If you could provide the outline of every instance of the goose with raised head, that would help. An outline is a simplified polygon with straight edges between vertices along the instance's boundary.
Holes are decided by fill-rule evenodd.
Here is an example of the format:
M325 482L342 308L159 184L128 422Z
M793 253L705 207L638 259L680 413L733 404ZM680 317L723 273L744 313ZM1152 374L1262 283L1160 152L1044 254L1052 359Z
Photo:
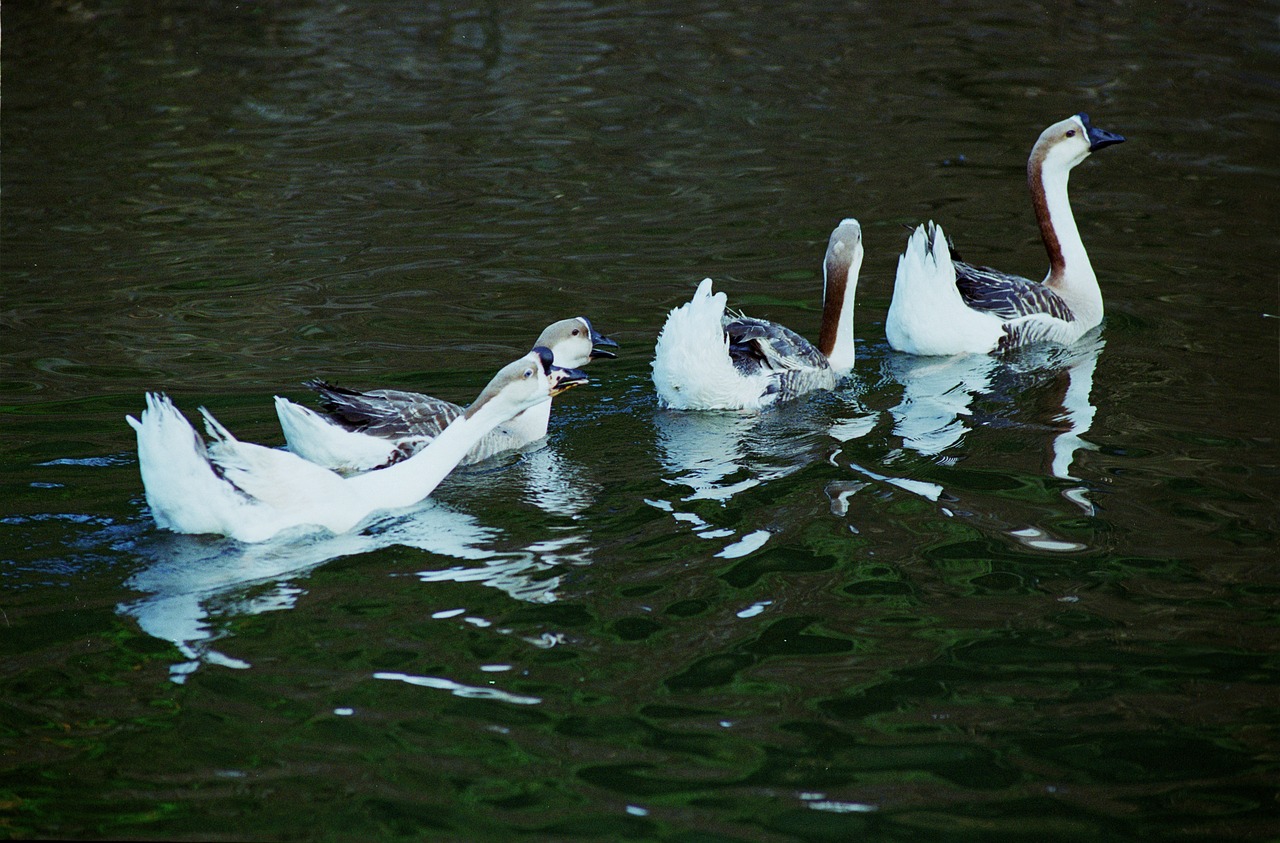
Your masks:
M313 527L340 533L353 529L375 512L405 507L426 498L487 432L519 413L549 401L553 391L587 380L581 371L554 367L550 350L538 348L501 369L468 408L417 454L393 466L347 478L286 451L238 441L205 410L201 410L211 441L208 447L166 395L148 393L142 418L126 417L137 434L140 469L147 502L158 525L175 532L219 534L246 542L262 541L290 528Z
M463 412L463 406L420 393L395 390L355 391L315 379L305 384L318 393L325 415L276 396L275 407L289 450L313 463L344 472L368 471L408 458L427 445L442 429ZM557 321L543 330L534 345L552 350L555 366L577 369L596 359L615 358L616 341L599 334L585 316ZM467 452L460 464L469 465L510 450L517 450L546 436L552 404L546 402L524 411L491 431Z
M657 341L653 365L653 379L661 406L682 410L748 410L762 408L814 390L830 389L854 367L853 317L857 280L864 253L859 222L846 218L831 233L824 263L822 327L817 347L790 329L770 321L726 312L727 296L722 292L713 294L711 278L702 281L690 302L671 310Z
M1100 323L1103 316L1103 297L1072 213L1068 195L1069 172L1093 152L1125 140L1123 136L1092 126L1087 114L1080 113L1047 127L1034 145L1027 166L1028 182L1040 231L1051 265L1043 283L956 260L943 229L931 221L916 228L899 260L892 299L886 320L886 336L892 349L919 355L945 355L1002 351L1033 343L1048 342L1066 345L1074 343Z

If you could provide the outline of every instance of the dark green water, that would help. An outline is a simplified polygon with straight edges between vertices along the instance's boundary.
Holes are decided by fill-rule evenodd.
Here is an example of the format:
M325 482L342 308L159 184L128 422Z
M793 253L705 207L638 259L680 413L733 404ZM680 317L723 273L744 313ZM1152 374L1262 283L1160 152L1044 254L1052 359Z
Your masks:
M1267 4L751 3L131 3L7 3L4 14L0 584L0 830L11 837L258 840L1266 840L1278 837L1277 570L1277 159L1280 26ZM145 389L166 389L189 415L204 404L243 439L279 444L271 395L310 401L299 381L318 374L352 386L416 388L464 402L549 321L582 313L623 344L621 359L591 367L595 384L558 399L546 447L449 480L427 504L353 535L251 546L157 531L146 509L125 414L140 411ZM1072 203L1108 303L1101 337L1074 350L946 362L913 360L888 350L882 328L904 224L939 219L967 258L1038 277L1046 265L1023 185L1025 154L1042 127L1079 110L1130 138L1075 170ZM847 386L758 417L658 411L647 372L664 314L710 274L736 306L816 335L822 248L843 216L862 220L867 253L857 297L858 373Z

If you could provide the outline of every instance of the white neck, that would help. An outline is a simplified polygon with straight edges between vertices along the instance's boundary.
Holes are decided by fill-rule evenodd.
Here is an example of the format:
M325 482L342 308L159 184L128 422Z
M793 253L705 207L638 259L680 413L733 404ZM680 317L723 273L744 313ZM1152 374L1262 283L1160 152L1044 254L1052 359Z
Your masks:
M1095 323L1101 319L1103 303L1096 277L1075 222L1068 195L1068 184L1070 169L1050 166L1039 168L1039 186L1035 183L1033 171L1032 191L1041 193L1034 200L1044 242L1050 258L1050 270L1044 281L1058 292L1072 309L1078 321Z
M856 292L856 275L858 268L851 259L855 257L846 251L838 257L830 255L824 266L824 282L822 326L819 341L819 348L827 357L833 371L843 374L853 370L855 362L855 350L853 326Z
M463 415L455 419L422 450L408 459L388 467L346 479L343 483L358 499L367 512L408 506L428 497L442 481L462 460L471 448L493 429L511 417L511 412L496 406L497 402L492 401L482 406L470 417Z

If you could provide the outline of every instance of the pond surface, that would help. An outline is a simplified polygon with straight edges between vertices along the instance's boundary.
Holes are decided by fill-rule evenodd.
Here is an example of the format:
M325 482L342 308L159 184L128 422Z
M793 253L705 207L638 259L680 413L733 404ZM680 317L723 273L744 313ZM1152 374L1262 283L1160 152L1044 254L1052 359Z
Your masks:
M0 623L1 829L15 837L171 839L1274 840L1277 826L1277 398L1277 143L1280 36L1273 8L1234 3L565 3L60 2L5 7ZM129 426L147 390L166 390L190 417L203 404L242 439L280 445L271 396L313 403L301 380L414 389L465 402L549 322L581 313L622 344L620 359L592 365L593 384L558 398L544 446L451 477L429 501L353 533L251 544L158 531L145 506ZM937 218L968 259L1039 277L1046 264L1024 186L1025 155L1043 126L1081 110L1129 138L1074 171L1073 208L1107 299L1107 323L1079 346L995 358L913 359L888 350L883 323L906 226ZM648 366L664 316L709 275L737 307L816 336L825 239L843 216L861 219L867 252L858 290L856 375L838 389L758 415L672 413L657 409Z

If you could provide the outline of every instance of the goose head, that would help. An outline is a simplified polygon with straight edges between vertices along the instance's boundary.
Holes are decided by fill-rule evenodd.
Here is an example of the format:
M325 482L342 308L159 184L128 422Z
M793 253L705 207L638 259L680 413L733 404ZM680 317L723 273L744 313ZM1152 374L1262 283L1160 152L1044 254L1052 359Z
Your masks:
M1092 126L1087 113L1081 112L1047 127L1041 134L1031 152L1031 164L1039 164L1041 168L1069 171L1086 158L1091 153L1107 146L1124 142L1123 136Z
M836 283L856 286L858 276L864 257L861 228L857 219L847 218L839 223L830 236L824 263L824 290L829 286Z
M619 347L617 342L598 333L586 317L576 317L558 321L547 327L541 334L536 342L534 347L546 347L553 352L556 365L571 368L583 366L595 359L608 358L615 358L616 354L605 349Z
M864 255L861 227L856 219L846 218L837 225L830 236L823 267L823 315L818 347L827 357L833 370L841 374L853 369L855 359L853 324L854 301L859 273Z
M586 381L585 375L577 370L554 367L552 351L544 347L538 347L519 359L502 367L463 414L469 419L483 412L508 418L550 399L557 388L561 391Z

